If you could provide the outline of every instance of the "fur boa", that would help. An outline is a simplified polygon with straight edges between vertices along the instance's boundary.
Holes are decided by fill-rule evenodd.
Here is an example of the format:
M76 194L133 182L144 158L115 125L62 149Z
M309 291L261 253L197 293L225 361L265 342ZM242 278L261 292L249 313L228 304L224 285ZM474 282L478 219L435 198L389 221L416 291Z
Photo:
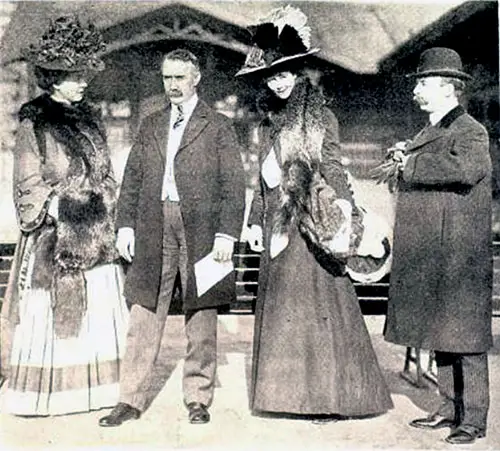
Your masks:
M116 202L116 185L114 181L104 132L91 108L85 103L75 106L67 106L54 101L49 96L44 95L23 106L20 112L20 119L30 119L33 123L43 165L47 156L46 134L50 134L64 149L70 161L67 176L54 188L59 198L59 217L54 225L48 219L38 232L32 287L47 289L52 293L55 331L58 336L66 337L78 334L86 307L86 288L83 272L99 264L111 262L117 257L114 245L114 222Z
M326 128L323 123L323 116L325 105L325 100L321 91L310 83L308 79L299 79L288 100L282 100L267 92L258 100L259 108L267 114L270 127L274 136L278 135L278 140L283 164L290 159L301 158L313 164L321 162L321 151Z
M309 188L312 182L320 176L321 152L325 131L322 119L323 110L325 102L322 93L306 79L299 81L288 99L284 101L267 92L263 98L259 99L259 106L267 115L267 124L271 130L271 138L277 147L282 161L282 176L280 188L281 194L281 205L273 228L279 233L284 232L292 222L298 218L305 212L309 195Z
M272 231L279 234L286 233L292 224L296 224L301 232L317 253L325 252L337 259L342 259L351 255L360 239L361 227L355 206L348 200L343 201L351 203L352 212L347 213L338 206L339 196L333 188L327 184L321 172L322 150L325 133L325 126L323 120L325 100L320 90L312 86L308 80L301 80L296 86L288 100L271 103L268 115L275 144L279 149L282 160L282 172L280 188L281 200ZM331 250L337 234L348 223L353 232L347 238L347 247L341 250Z

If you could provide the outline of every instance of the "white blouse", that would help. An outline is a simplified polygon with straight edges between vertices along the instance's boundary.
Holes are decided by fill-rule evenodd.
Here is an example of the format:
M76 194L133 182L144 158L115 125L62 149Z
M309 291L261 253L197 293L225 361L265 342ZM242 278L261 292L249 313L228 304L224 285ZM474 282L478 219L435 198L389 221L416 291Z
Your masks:
M261 172L264 180L269 188L272 189L276 187L280 184L282 171L278 163L274 148L273 146L263 162Z

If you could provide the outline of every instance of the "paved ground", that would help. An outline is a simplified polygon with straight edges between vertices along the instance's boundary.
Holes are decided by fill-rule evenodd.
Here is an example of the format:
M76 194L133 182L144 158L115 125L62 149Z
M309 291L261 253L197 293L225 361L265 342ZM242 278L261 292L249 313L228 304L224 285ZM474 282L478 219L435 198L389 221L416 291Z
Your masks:
M315 450L346 449L500 449L500 318L494 318L495 346L490 358L491 386L491 408L487 438L466 446L452 446L443 441L447 431L425 432L407 427L408 421L425 413L435 395L433 389L416 389L399 377L404 357L404 349L384 342L382 334L383 316L365 316L380 363L390 386L395 408L385 415L373 419L345 421L318 426L303 420L252 417L247 408L247 394L250 363L253 316L221 316L219 339L220 344L218 382L212 413L212 421L206 425L190 425L187 421L181 395L181 373L184 344L182 317L169 317L164 337L170 345L162 355L155 377L155 386L152 393L157 395L150 407L140 420L126 423L121 428L109 429L97 427L97 421L106 411L50 418L26 419L0 414L1 449L67 449L82 448L123 450L172 449L274 450L309 449Z

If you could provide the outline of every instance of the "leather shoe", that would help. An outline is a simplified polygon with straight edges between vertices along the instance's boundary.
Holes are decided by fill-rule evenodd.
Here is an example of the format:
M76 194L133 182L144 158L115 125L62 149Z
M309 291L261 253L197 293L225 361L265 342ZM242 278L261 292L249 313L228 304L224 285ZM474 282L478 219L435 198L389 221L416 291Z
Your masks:
M454 430L449 436L445 438L445 441L452 444L469 444L474 443L476 439L483 438L486 436L485 430L476 427L471 425L461 425Z
M448 418L442 416L438 414L434 414L424 418L416 419L410 422L409 425L416 428L425 429L435 430L445 428L452 428L456 426L455 422Z
M125 403L118 403L113 409L109 415L102 417L99 421L99 425L103 427L113 427L120 426L122 423L131 419L138 419L142 413L139 410Z
M207 406L201 403L197 402L192 402L187 405L189 412L189 416L188 416L190 424L204 424L210 422L210 415Z

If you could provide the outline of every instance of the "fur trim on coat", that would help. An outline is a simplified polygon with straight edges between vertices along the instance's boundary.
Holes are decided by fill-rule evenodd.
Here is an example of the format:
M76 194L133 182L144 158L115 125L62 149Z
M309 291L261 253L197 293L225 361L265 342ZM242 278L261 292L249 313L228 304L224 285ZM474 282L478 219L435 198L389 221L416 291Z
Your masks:
M104 133L91 108L87 105L67 106L54 101L49 96L44 95L23 106L20 112L20 119L28 119L33 122L41 159L43 164L47 155L46 134L50 134L61 145L68 157L69 165L66 175L53 189L59 197L58 217L55 223L48 217L42 227L34 233L39 234L35 251L35 264L32 287L50 290L52 294L54 313L54 325L57 336L64 337L78 334L83 316L86 310L86 290L83 272L97 265L111 262L116 258L114 224L116 201L116 184L114 180Z

